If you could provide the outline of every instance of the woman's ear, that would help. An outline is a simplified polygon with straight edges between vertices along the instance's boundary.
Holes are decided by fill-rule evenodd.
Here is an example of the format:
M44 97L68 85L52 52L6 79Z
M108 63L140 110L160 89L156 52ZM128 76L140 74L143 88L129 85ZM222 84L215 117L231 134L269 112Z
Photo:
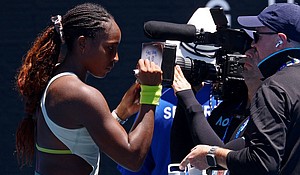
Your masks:
M80 53L83 54L84 54L86 45L86 38L83 36L79 36L77 40L78 46L80 50Z

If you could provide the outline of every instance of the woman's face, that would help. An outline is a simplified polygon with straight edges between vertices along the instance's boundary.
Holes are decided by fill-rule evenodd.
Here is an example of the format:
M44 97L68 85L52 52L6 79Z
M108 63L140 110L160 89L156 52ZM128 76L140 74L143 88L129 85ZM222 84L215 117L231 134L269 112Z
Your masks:
M121 40L121 33L120 29L114 20L111 20L111 22L108 22L107 25L106 34L98 35L93 39L90 38L90 43L89 41L90 46L88 50L86 50L86 59L88 59L87 70L89 73L96 77L105 77L108 72L110 72L114 65L119 59L118 54L118 46Z

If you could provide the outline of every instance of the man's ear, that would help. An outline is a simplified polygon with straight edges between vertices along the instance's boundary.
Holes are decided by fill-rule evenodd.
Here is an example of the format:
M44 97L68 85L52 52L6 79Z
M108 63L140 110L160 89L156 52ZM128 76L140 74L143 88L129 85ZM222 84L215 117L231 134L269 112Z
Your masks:
M282 33L278 33L279 40L280 40L284 43L286 43L288 39L286 35L287 34Z
M276 42L277 42L275 46L275 47L280 49L285 48L288 43L288 39L286 35L287 34L282 33L278 33L278 38Z

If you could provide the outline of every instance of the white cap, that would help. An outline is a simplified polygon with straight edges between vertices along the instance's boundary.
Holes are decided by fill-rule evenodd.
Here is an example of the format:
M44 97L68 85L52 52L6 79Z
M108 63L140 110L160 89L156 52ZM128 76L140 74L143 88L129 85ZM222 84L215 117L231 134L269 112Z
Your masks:
M214 56L216 50L220 49L219 48L211 45L197 45L196 49L199 54L203 55L207 55L207 57L205 56L201 56L194 51L195 44L193 43L183 43L185 42L167 40L166 43L176 44L177 46L176 56L186 57L190 57L190 58L204 61L208 63L215 64L215 58L208 58ZM187 24L191 24L195 26L197 30L198 29L203 29L204 32L209 32L213 33L216 32L216 26L210 12L210 8L205 7L203 8L198 8L194 13L190 19Z

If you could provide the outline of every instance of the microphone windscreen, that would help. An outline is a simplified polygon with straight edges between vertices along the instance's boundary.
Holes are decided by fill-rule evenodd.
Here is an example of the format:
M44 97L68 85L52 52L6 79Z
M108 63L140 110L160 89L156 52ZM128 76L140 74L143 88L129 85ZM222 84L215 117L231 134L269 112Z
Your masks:
M149 21L144 24L144 32L145 36L151 39L173 40L176 40L188 43L194 42L194 41L196 37L196 28L194 25L188 24L179 24L166 22L158 21Z

